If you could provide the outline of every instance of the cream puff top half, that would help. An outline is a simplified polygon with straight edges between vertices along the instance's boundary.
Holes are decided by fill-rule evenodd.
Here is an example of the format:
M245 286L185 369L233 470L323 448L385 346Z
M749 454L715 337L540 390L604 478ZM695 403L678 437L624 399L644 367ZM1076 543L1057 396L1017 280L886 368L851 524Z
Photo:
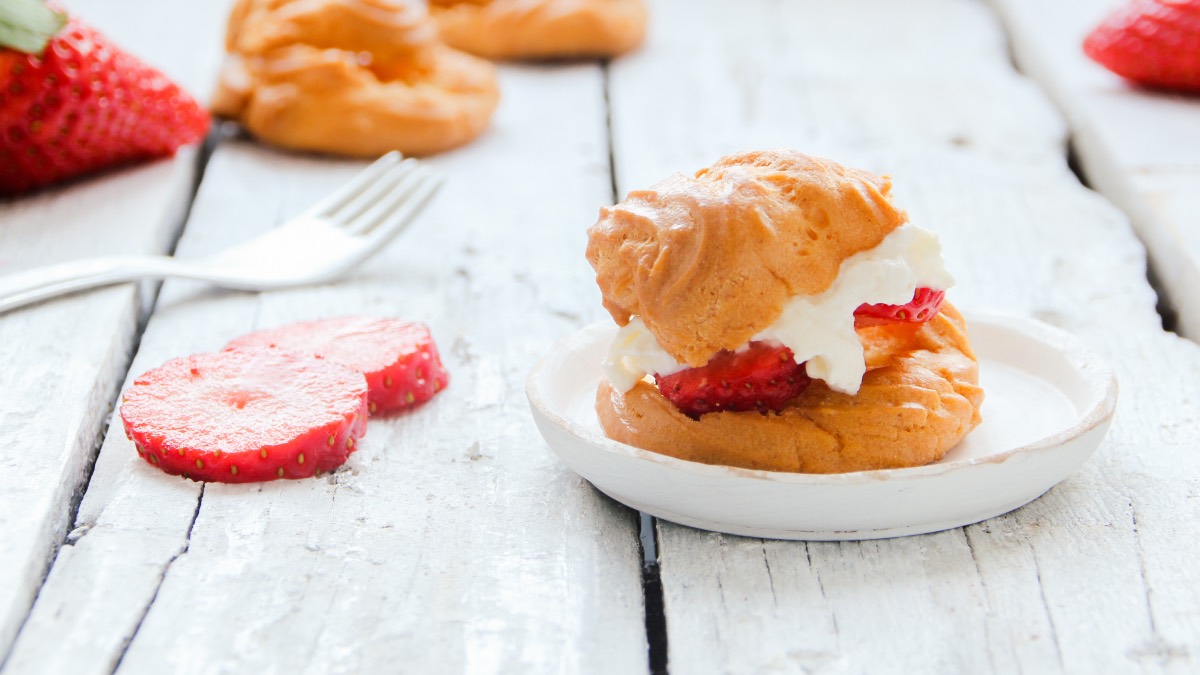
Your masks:
M664 375L705 364L720 350L738 351L752 341L775 341L793 350L795 362L807 362L808 376L823 380L834 390L855 394L865 371L863 349L855 331L855 310L862 304L905 304L919 287L943 291L954 283L944 267L937 235L909 223L907 214L892 204L890 179L790 150L778 149L731 154L691 177L678 174L646 190L632 191L622 203L602 210L598 222L589 229L587 257L596 272L605 307L622 328L611 347L605 370L615 389L627 390L648 373Z
M417 52L427 49L437 43L437 29L422 5L404 0L238 0L231 11L226 34L226 51L244 56L260 56L276 50L302 45L319 49L337 49L353 53L377 63L387 63L410 58Z

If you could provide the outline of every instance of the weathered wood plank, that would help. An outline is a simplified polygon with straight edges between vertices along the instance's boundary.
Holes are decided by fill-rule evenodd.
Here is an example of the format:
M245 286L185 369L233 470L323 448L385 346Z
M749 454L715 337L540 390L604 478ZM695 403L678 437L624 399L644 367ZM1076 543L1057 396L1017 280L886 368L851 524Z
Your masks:
M904 3L746 2L735 6L662 1L648 50L613 65L610 87L618 184L621 192L703 166L730 149L784 144L895 176L898 200L918 223L940 231L949 265L960 281L951 296L959 306L1003 309L1032 315L1075 332L1101 352L1120 372L1123 399L1110 438L1084 469L1026 508L972 527L919 537L864 543L770 542L713 534L659 522L659 540L671 673L748 672L1089 672L1188 671L1200 650L1200 618L1185 608L1199 606L1197 550L1200 462L1188 446L1200 431L1194 404L1200 353L1193 344L1162 332L1145 274L1144 252L1121 214L1077 183L1063 159L1065 125L1007 63L1000 24L978 3L934 0ZM876 79L903 78L904 94L883 87L878 102L869 97ZM721 46L728 31L753 40L739 49ZM1003 101L1003 105L975 105L965 120L959 117L969 101ZM694 71L663 66L696 58L702 64ZM950 111L956 131L936 122L937 110ZM915 103L937 95L933 117ZM837 119L811 114L813 97ZM830 73L846 80L846 87L829 86ZM651 87L657 92L654 107L644 105Z
M137 330L139 306L134 286L129 285L32 307L0 317L0 466L0 539L0 663L23 622L53 555L66 533L72 500L83 487L118 384L123 378ZM118 253L161 253L173 242L188 202L196 161L195 149L186 149L172 159L114 172L25 198L0 202L0 274L75 258ZM173 10L184 23L179 30L165 30L162 25L122 21L127 17L162 13L161 3L82 0L71 7L133 51L157 56L152 61L180 78L189 87L207 89L212 77L189 66L214 59L220 48L206 28L218 24L203 17L222 10L220 5L205 4Z
M138 459L118 428L108 435L78 520L85 532L61 554L15 650L9 671L108 672L119 658L120 671L351 672L396 666L414 672L641 672L647 669L635 514L602 497L548 454L529 419L523 393L525 374L555 340L600 316L599 297L581 259L585 226L610 196L601 70L592 65L545 68L505 68L502 80L504 98L492 131L465 149L431 160L450 180L425 217L348 281L327 286L259 295L196 291L191 284L168 282L134 361L134 374L179 354L219 348L226 340L255 327L352 312L395 315L429 322L452 374L451 386L429 404L407 415L376 419L346 469L321 479L245 486L198 485L158 474ZM210 163L180 250L186 256L218 249L288 217L346 179L361 165L281 153L241 142L220 145ZM84 577L113 580L110 585L80 589ZM83 648L62 651L64 640Z
M659 3L648 42L640 51L613 63L611 80L622 100L614 102L612 127L620 148L642 148L636 159L619 152L615 162L622 190L649 184L688 167L705 165L720 155L751 147L795 146L817 153L838 150L940 144L974 148L996 156L1043 157L1047 147L1062 145L1065 125L1033 84L1013 72L1004 57L1004 40L988 13L972 2L919 2L904 10L886 2L812 2L689 3L686 9L671 0ZM656 114L660 123L648 124L645 119Z
M1200 99L1135 89L1087 58L1081 47L1084 37L1109 11L1121 4L1119 0L1073 0L1048 4L1026 0L991 0L1008 27L1017 65L1044 86L1071 124L1073 140L1087 181L1129 215L1141 239L1145 242L1167 300L1178 315L1180 333L1195 339L1200 335L1200 251L1200 210L1196 209L1200 185Z

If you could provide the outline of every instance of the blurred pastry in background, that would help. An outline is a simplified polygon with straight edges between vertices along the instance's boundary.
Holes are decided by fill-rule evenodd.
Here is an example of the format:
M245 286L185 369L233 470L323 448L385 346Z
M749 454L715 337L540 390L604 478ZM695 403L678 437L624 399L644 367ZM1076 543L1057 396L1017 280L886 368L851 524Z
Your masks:
M444 41L450 46L484 57L498 59L534 59L608 57L618 56L635 48L642 42L646 31L647 11L643 0L430 0L430 12L437 21Z
M427 155L460 146L484 132L500 98L493 65L439 43L435 26L422 5L393 0L237 0L230 16L226 40L227 57L212 104L214 114L239 121L256 138L286 148L355 156L378 156L394 149L408 155Z

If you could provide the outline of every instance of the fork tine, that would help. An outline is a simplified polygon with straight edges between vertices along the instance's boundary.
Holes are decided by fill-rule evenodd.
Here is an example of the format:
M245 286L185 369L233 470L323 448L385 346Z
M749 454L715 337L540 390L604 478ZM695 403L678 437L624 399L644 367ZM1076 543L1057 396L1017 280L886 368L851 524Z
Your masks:
M374 182L349 201L327 214L327 218L334 224L341 226L346 226L374 207L381 199L385 199L395 190L401 187L410 176L415 173L419 166L417 160L409 158L391 167L384 173L378 176Z
M364 234L372 229L390 213L397 208L431 175L431 171L426 167L419 167L394 185L386 194L382 194L371 206L345 224L345 229L355 234Z
M374 210L372 214L365 215L352 224L357 234L367 234L380 239L380 243L384 243L394 237L414 221L443 184L442 177L427 170L419 175L410 189L405 190L403 195L391 200L387 207ZM367 221L368 215L374 215L373 219Z
M305 217L322 217L343 206L372 184L382 174L402 160L400 152L393 151L384 155L353 177L350 181L327 196L304 213Z

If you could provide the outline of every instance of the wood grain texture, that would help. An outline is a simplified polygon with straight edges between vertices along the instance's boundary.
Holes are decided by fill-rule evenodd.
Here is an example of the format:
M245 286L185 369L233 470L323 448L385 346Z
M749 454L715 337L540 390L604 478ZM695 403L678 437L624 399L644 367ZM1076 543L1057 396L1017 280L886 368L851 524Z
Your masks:
M173 356L211 349L248 330L302 319L357 312L399 316L429 323L452 375L450 386L430 403L409 414L373 420L359 450L342 470L319 479L236 486L194 483L160 474L139 460L119 429L108 435L79 517L80 537L63 550L5 672L109 672L118 663L120 672L355 672L396 667L413 672L644 672L647 668L635 513L606 499L560 464L544 447L527 413L524 375L555 340L600 316L599 296L582 261L585 228L610 196L601 70L593 65L503 70L504 99L492 130L468 148L431 160L450 180L427 214L388 249L343 283L260 295L206 291L188 283L167 282L131 371L136 374ZM362 164L286 154L234 141L219 146L207 170L179 255L201 255L252 235L298 212L351 175ZM112 580L83 590L84 577ZM64 640L81 647L61 651Z
M343 284L258 295L221 292L182 282L166 284L130 372L135 374L180 354L211 349L252 328L348 312L392 314L430 322L454 377L448 390L417 412L376 421L345 469L320 479L246 486L201 485L159 474L139 461L118 427L106 436L74 524L65 522L71 494L81 481L136 333L137 302L130 287L103 291L0 317L0 462L0 651L24 622L2 672L345 672L394 667L415 672L645 672L646 652L634 514L597 494L548 454L530 422L522 392L525 373L556 339L604 315L583 252L585 228L610 198L601 70L578 65L503 69L504 100L493 129L469 148L432 160L452 178L427 218ZM877 542L809 544L721 536L660 523L660 546L672 672L1192 672L1200 655L1200 526L1196 345L1161 332L1141 247L1123 215L1078 184L1063 162L1067 126L1044 97L1008 64L1003 32L984 4L963 0L701 3L661 0L646 49L611 65L608 81L617 179L622 193L745 147L788 145L896 176L898 199L915 221L941 231L960 306L1004 309L1033 315L1081 335L1118 369L1123 395L1110 438L1084 469L1026 508L978 525L927 536ZM84 254L162 245L171 229L153 225L188 166L160 164L0 208L0 263L12 269ZM231 142L217 149L180 250L188 257L222 249L298 212L362 166ZM1181 224L1194 211L1187 174L1138 173L1138 187ZM204 89L214 54L170 66L186 49L157 37L141 52L173 75ZM137 52L138 19L129 19L112 34ZM65 540L41 591L45 557ZM102 24L104 2L79 2Z
M0 483L0 649L0 664L27 614L57 548L69 529L69 512L87 478L117 387L125 373L136 337L141 300L132 284L42 304L0 316ZM74 258L123 253L162 253L173 243L188 203L196 162L195 149L184 149L174 158L107 173L26 197L0 202L0 275ZM70 5L103 31L121 33L118 41L134 50L156 53L156 64L173 73L189 72L189 65L217 56L203 21L184 20L191 32L166 30L160 25L123 21L123 17L146 16L140 9L154 10L164 3L81 0ZM224 2L189 8L193 17L223 11ZM208 87L208 80L193 79L192 85Z
M659 540L671 673L932 672L1189 672L1200 652L1200 607L1198 554L1200 463L1191 447L1200 430L1196 386L1200 349L1163 331L1145 276L1145 253L1121 212L1077 183L1063 157L1065 126L1037 91L1010 70L998 22L981 3L935 0L905 3L747 2L734 6L660 1L649 48L612 66L610 89L619 190L643 187L676 171L694 171L727 151L766 145L788 145L894 176L898 200L915 222L938 230L958 285L950 294L959 307L1001 309L1034 316L1078 334L1118 369L1122 390L1116 421L1105 443L1082 470L1027 507L974 526L920 537L861 543L788 543L719 535L659 522ZM873 79L905 78L904 95L917 102L932 97L953 122L955 133L884 87L878 99L827 83L832 75L871 91ZM819 94L822 110L845 112L838 120L807 114ZM741 49L721 46L728 26L739 32ZM1005 105L962 111L973 101L999 101ZM700 62L695 74L661 64ZM659 93L652 111L643 104L651 88Z
M1197 208L1200 191L1200 98L1143 90L1132 86L1087 58L1081 47L1085 35L1121 2L1117 0L1072 0L1050 4L1026 0L990 0L1009 29L1015 60L1020 68L1042 84L1070 122L1074 146L1089 184L1127 213L1147 248L1168 302L1178 315L1180 333L1195 339L1200 336L1200 240L1200 212Z
M614 95L612 114L618 181L622 191L656 182L678 171L692 171L727 153L748 148L784 146L802 148L815 154L886 147L943 145L973 149L995 156L1044 159L1047 147L1062 147L1066 125L1033 84L1013 72L1004 57L1004 39L987 10L972 2L916 2L901 9L886 1L826 2L814 1L681 4L666 0L657 3L648 41L640 51L612 63L611 72Z

